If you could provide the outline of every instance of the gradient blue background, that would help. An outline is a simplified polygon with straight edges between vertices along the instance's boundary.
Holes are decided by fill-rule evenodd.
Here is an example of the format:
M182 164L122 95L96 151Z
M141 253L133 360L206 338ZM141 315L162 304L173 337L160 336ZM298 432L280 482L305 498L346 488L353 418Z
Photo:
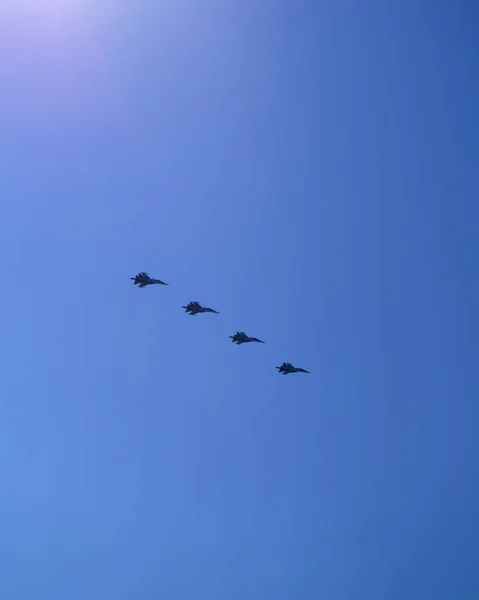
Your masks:
M479 599L478 336L478 53L479 11L473 2L417 1L143 0L133 2L106 0L3 0L0 9L0 252L2 256L0 410L0 597L6 600L195 599L474 600ZM141 269L172 284L139 290L128 279ZM179 307L194 298L222 313L188 318ZM239 329L266 340L267 345L234 346L227 337ZM280 377L273 367L285 360L313 371L311 375Z

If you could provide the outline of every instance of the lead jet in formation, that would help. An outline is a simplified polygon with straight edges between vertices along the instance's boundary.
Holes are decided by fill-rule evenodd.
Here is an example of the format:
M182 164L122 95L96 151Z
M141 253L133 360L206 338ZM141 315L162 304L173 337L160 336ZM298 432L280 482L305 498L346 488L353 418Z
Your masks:
M283 362L283 363L280 367L276 367L279 371L279 373L284 375L292 373L299 373L297 372L306 373L310 373L310 372L304 369L295 367L290 363Z
M232 342L237 344L238 345L251 342L265 343L265 342L257 338L248 336L245 332L239 332L239 331L233 336L229 336L232 340Z
M149 285L159 284L164 285L168 285L168 284L158 279L151 278L148 273L144 272L139 272L135 277L129 278L134 281L134 285L138 285L139 288L143 288Z
M191 314L189 315L195 316L200 313L212 313L219 314L219 312L211 308L206 307L202 306L199 302L194 301L190 302L186 306L182 306L185 310L185 312Z

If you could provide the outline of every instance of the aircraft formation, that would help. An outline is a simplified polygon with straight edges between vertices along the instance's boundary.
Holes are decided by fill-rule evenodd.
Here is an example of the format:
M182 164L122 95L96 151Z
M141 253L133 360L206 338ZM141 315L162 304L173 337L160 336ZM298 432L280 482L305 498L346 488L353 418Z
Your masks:
M152 278L147 272L139 272L136 276L129 278L140 288L144 288L148 286L157 284L167 286L168 284L158 279ZM186 313L192 316L196 316L199 314L208 313L221 314L212 308L204 306L197 301L190 301L186 306L182 306ZM255 337L251 337L244 332L238 331L232 336L229 336L235 344L240 345L246 343L251 343L255 342L264 344L265 342ZM284 375L296 373L311 373L303 368L294 367L292 363L284 361L280 367L275 367L280 374Z

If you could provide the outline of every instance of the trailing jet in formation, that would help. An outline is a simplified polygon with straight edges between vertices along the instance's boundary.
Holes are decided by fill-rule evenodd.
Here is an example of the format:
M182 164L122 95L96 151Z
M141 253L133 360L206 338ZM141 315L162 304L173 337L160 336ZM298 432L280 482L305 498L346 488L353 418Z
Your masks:
M265 342L257 338L248 336L246 333L237 331L234 336L229 336L232 340L232 342L237 344L238 345L251 342L265 343Z
M168 284L158 279L151 278L147 272L141 272L134 277L130 278L134 281L134 285L138 285L139 288L143 288L149 285L159 284L164 285L168 285Z
M304 369L295 367L290 363L283 362L283 363L280 367L276 367L279 371L279 373L284 375L292 373L299 373L297 372L306 373L310 373L310 372Z
M206 312L212 313L219 314L219 312L211 308L206 307L202 306L199 302L193 301L195 302L189 302L187 306L182 306L185 310L185 312L191 314L189 315L195 316L200 313L208 313Z

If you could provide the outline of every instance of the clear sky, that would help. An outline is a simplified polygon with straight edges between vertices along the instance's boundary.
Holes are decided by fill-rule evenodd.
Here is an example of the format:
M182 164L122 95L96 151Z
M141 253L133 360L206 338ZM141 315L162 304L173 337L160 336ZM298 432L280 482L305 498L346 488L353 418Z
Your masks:
M479 9L472 1L412 0L135 0L2 0L0 10L0 249L4 271L1 283L0 440L0 598L7 600L291 600L476 600L479 596L478 287ZM129 278L142 269L171 284L138 290ZM190 318L180 307L195 299L222 312ZM228 337L240 328L268 343L235 346ZM274 367L287 360L313 373L280 377Z

